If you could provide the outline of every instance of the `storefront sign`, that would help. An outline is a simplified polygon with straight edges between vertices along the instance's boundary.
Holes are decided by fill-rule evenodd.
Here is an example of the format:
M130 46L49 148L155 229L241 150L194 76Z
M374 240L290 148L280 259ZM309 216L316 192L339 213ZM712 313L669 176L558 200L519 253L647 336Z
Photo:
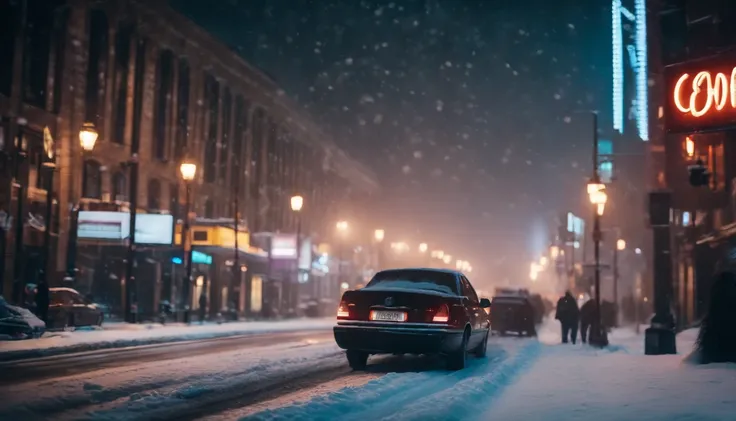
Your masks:
M667 97L664 108L665 126L667 131L673 133L683 133L720 130L736 126L736 59L726 62L721 59L710 59L670 66L665 69L665 86Z
M271 241L271 257L275 259L294 259L297 255L297 242L296 235L286 234L273 234Z
M124 212L86 211L80 211L78 219L78 238L83 239L112 240L124 240L130 236L129 214ZM173 216L158 214L136 214L136 244L145 244L168 245L172 243L173 228Z
M168 245L172 244L173 234L173 216L162 214L136 214L136 229L135 242L138 244L145 244Z

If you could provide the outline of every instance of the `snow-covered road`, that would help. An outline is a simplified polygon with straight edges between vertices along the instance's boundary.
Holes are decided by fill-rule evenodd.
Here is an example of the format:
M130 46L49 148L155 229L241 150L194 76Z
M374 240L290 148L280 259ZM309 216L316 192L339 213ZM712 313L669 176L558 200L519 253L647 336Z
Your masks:
M691 350L695 332L689 331L677 336L680 355L653 357L642 355L643 336L622 328L611 335L612 347L598 351L583 345L559 344L558 324L549 321L540 330L540 339L491 338L486 359L471 358L469 367L459 372L447 372L441 359L428 357L371 356L367 372L352 372L330 335L317 331L300 336L293 333L268 334L269 340L258 341L251 337L239 347L216 347L192 356L183 351L160 356L160 360L130 361L119 367L87 368L85 372L59 375L51 379L19 379L11 383L0 383L0 396L12 396L12 399L0 399L0 419L31 421L37 419L72 420L204 420L208 421L253 420L386 420L390 421L526 419L589 420L645 419L650 420L728 420L736 406L732 391L736 386L735 368L732 364L697 367L682 364L683 356Z

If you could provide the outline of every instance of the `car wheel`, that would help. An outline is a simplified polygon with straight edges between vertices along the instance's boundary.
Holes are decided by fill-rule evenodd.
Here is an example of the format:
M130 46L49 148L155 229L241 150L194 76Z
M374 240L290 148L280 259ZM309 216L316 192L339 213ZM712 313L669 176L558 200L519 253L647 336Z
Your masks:
M461 370L466 367L467 357L467 346L469 338L469 333L467 329L464 333L461 345L458 350L451 354L447 358L447 365L450 370Z
M486 356L487 350L487 345L489 337L489 332L487 332L481 344L478 345L474 351L475 356L479 358L483 358Z
M74 314L72 313L68 313L66 317L65 324L63 330L66 331L74 331L75 329L75 325Z
M104 319L103 315L99 315L98 317L95 325L98 327L101 327L103 323L103 319Z
M353 370L364 370L367 365L368 353L360 351L354 350L347 350L346 354L349 365Z

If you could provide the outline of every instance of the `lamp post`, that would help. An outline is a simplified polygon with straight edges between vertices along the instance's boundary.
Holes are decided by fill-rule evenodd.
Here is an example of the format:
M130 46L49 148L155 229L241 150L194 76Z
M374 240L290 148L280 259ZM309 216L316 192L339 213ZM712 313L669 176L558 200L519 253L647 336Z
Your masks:
M304 198L299 195L291 196L290 202L291 210L295 213L297 226L296 227L296 279L295 290L297 291L300 286L300 270L301 246L301 213L304 203ZM298 300L295 300L294 304L296 305ZM298 298L298 291L296 293Z
M620 251L624 251L626 248L626 241L622 239L618 239L616 243L613 254L613 270L614 282L613 289L614 299L614 303L616 311L616 324L619 325L620 315L619 307L620 308L619 302L618 287L620 274L619 272L618 259L618 255Z
M43 250L42 262L39 268L39 284L47 284L47 275L51 245L51 223L53 208L53 178L56 166L56 151L53 138L50 133L47 127L44 131L44 149L45 157L41 168L46 171L46 177L44 177L44 187L46 191L46 197L44 221Z
M126 165L129 170L129 233L126 256L125 287L125 321L129 323L137 323L137 282L135 277L136 259L136 233L138 190L138 163L137 142L133 142L131 149L131 156Z
M183 248L183 255L185 266L185 273L184 284L182 290L184 309L184 323L190 323L191 292L192 276L192 248L190 230L191 216L190 218L191 198L191 184L196 175L197 167L193 162L186 160L180 165L180 172L185 185L185 213L182 230L181 241Z
M605 185L600 182L598 163L597 114L593 113L593 177L587 187L590 201L594 208L593 219L594 222L592 235L594 244L595 274L595 294L596 314L591 328L590 341L591 345L602 347L608 344L606 331L602 327L601 316L600 267L600 244L602 237L600 219L604 212L607 196L605 192Z
M344 238L347 232L348 226L348 222L343 220L336 222L336 228L340 238L339 240L338 261L338 283L342 283L342 262L343 258Z
M70 209L70 221L67 240L67 259L65 279L68 282L74 282L77 273L76 266L77 241L80 204L78 200ZM87 172L84 169L86 165L85 158L88 153L92 152L98 139L99 135L93 123L85 122L79 132L79 138L82 154L83 178ZM84 185L84 179L81 184Z

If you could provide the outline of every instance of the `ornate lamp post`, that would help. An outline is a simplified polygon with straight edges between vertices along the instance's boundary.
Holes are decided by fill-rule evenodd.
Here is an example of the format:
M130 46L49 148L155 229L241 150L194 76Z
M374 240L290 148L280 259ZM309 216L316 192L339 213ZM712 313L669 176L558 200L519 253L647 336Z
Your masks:
M186 271L182 290L184 309L184 322L188 324L190 320L192 273L192 248L190 230L191 217L190 213L191 203L191 184L196 175L197 167L193 162L186 160L180 165L180 172L185 185L185 213L182 230L181 241L184 251L183 255Z

